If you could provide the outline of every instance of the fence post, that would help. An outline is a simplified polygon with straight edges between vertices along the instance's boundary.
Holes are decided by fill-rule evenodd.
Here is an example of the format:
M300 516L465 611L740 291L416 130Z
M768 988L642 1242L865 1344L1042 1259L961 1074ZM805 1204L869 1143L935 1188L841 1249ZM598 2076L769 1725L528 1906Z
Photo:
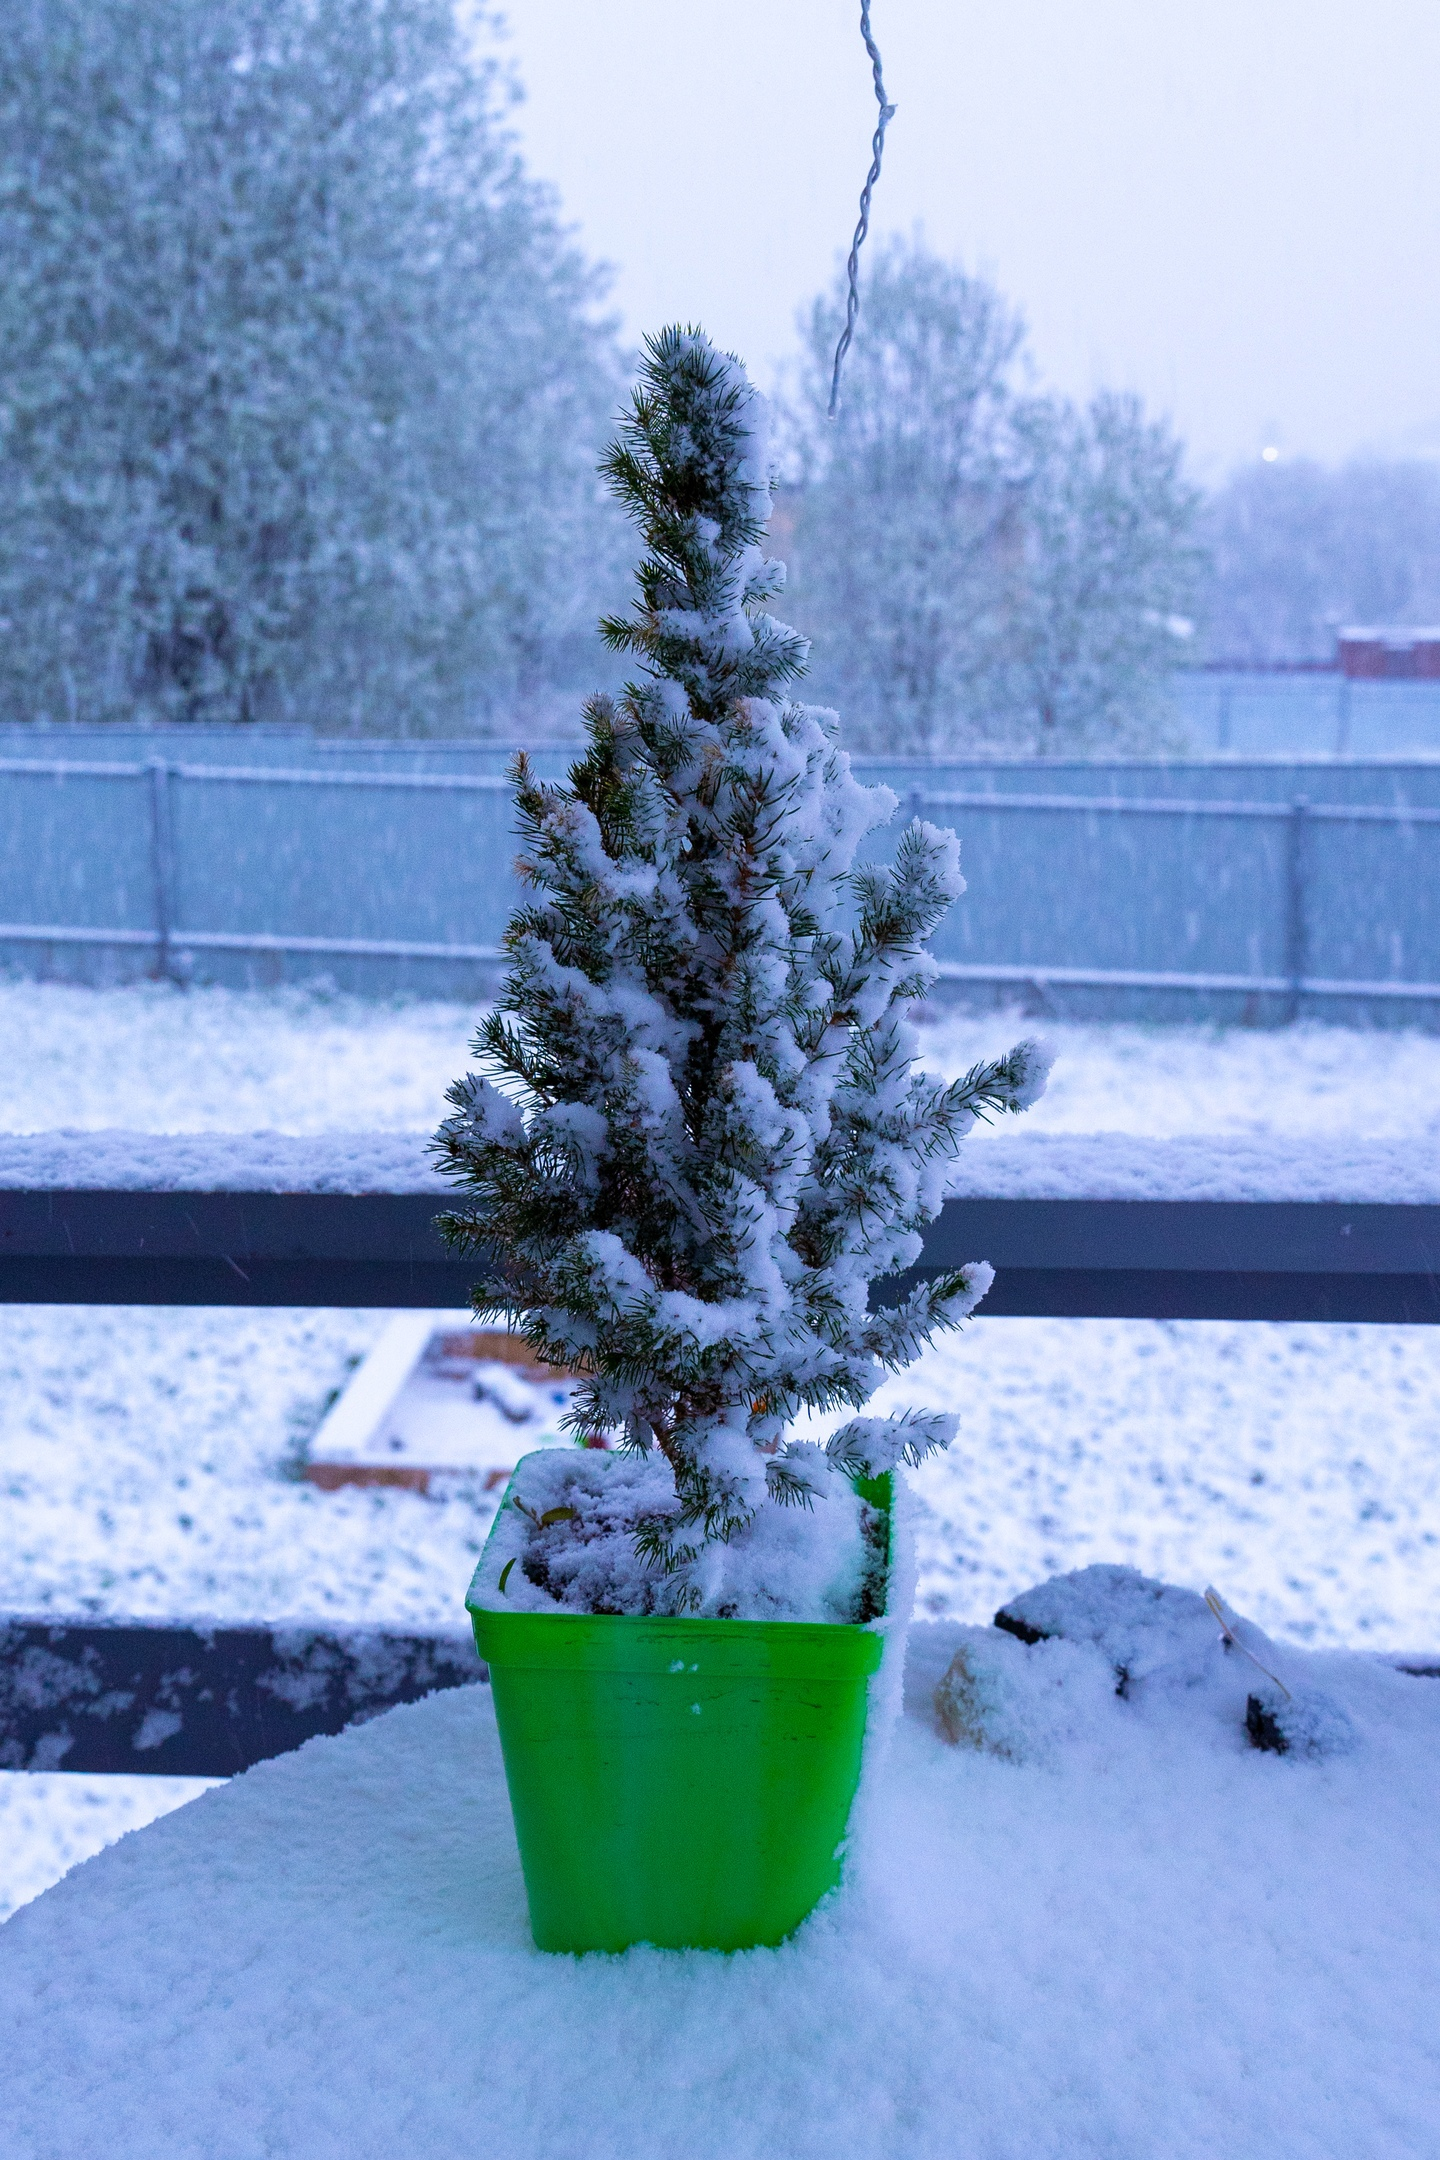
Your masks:
M156 948L155 976L161 980L174 979L172 940L174 921L174 852L170 794L171 766L162 759L151 759L148 765L150 784L150 830Z
M1288 981L1286 1021L1293 1024L1299 1017L1305 977L1308 971L1308 857L1307 842L1309 802L1303 795L1292 801L1286 829L1286 876L1285 971Z

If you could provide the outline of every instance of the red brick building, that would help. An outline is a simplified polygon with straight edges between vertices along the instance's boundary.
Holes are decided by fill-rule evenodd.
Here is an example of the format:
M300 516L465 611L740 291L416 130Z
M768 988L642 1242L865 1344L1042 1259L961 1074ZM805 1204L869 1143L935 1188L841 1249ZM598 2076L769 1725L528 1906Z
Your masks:
M1369 680L1440 680L1440 627L1385 626L1344 628L1338 634L1338 666L1346 678Z

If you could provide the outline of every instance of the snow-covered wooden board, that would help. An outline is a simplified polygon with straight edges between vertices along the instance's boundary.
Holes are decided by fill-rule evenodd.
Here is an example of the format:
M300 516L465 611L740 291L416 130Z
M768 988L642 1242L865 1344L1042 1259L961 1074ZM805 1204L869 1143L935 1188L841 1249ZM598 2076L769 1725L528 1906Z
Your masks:
M435 1476L449 1473L478 1477L487 1491L503 1483L523 1452L569 1441L559 1422L571 1399L566 1377L535 1365L521 1339L496 1328L476 1328L469 1311L396 1313L327 1413L308 1446L304 1473L308 1481L326 1491L349 1485L401 1485L424 1493Z

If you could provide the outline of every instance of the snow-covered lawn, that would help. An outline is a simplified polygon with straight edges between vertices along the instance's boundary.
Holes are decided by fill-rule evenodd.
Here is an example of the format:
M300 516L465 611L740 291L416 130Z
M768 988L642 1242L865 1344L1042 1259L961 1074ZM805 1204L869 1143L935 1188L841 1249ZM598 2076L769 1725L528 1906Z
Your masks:
M961 1410L961 1441L921 1475L921 1611L975 1621L1032 1581L1094 1559L1120 1559L1176 1582L1212 1581L1272 1632L1309 1644L1440 1649L1440 1329L981 1320L886 1391L886 1397ZM458 1485L427 1498L396 1491L319 1493L292 1473L325 1402L384 1323L381 1314L14 1308L0 1310L0 1485L5 1507L0 1609L454 1621L493 1503ZM445 1004L378 1005L292 993L93 991L0 984L0 1130L419 1130L437 1121L445 1083L463 1066L474 1015ZM1305 1027L1290 1033L1055 1026L1047 1030L1060 1053L1050 1093L1027 1122L1035 1131L1392 1136L1433 1151L1440 1136L1440 1039ZM161 1781L0 1775L0 1914L122 1829L189 1794ZM927 1057L956 1070L1034 1027L1008 1014L944 1018L925 1032Z
M251 993L144 986L110 991L0 981L0 1035L7 1047L0 1083L0 1131L124 1128L162 1132L431 1129L442 1113L443 1088L464 1065L476 1014L453 1004L377 1002L298 991ZM923 1033L926 1058L938 1069L957 1071L1039 1028L1060 1052L1046 1098L1025 1117L1026 1131L1130 1133L1143 1135L1268 1133L1440 1139L1440 1036L1394 1031L1368 1033L1310 1025L1287 1031L1056 1024L1002 1012L948 1015L942 1009Z

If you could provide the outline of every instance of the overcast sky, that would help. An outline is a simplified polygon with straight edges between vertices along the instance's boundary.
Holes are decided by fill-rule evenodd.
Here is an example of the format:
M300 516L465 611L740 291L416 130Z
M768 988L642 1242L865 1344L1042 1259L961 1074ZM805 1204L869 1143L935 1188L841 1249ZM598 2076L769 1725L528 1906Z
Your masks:
M930 245L991 276L1026 315L1041 378L1080 396L1101 385L1138 389L1190 442L1196 474L1210 479L1269 445L1334 461L1359 450L1440 455L1440 0L872 0L872 18L895 104L873 229L923 229ZM589 251L615 266L614 300L632 337L674 318L698 320L768 384L794 344L795 310L825 282L849 243L875 109L853 0L509 0L509 49L528 92L516 118L532 171L554 182Z

